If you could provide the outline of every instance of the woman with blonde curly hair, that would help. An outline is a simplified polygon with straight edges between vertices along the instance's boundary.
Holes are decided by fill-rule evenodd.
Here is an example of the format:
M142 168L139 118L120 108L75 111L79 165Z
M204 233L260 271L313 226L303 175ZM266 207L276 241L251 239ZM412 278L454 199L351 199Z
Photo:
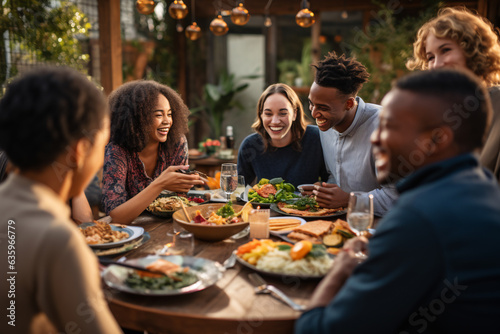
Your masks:
M186 192L195 185L204 184L199 176L177 173L179 169L188 169L188 149L186 136L189 111L179 95L173 89L153 81L139 80L124 84L112 93L108 99L111 112L111 126L110 141L106 147L103 174L102 205L104 209L116 222L129 223L146 209L163 190L178 192Z
M324 162L322 149L319 136L319 131L316 126L308 125L304 113L302 104L294 90L285 84L279 83L269 86L260 96L257 106L257 116L252 128L257 132L246 137L240 146L238 157L238 173L244 176L247 183L252 184L262 178L269 178L282 177L287 182L297 185L317 182L319 177L326 181L328 176Z
M414 57L408 61L406 65L410 70L419 69L455 68L468 69L478 76L489 89L494 112L492 124L481 153L480 160L483 165L492 171L500 182L500 44L498 35L493 26L490 22L464 8L443 8L439 11L437 16L426 23L419 29L414 46Z

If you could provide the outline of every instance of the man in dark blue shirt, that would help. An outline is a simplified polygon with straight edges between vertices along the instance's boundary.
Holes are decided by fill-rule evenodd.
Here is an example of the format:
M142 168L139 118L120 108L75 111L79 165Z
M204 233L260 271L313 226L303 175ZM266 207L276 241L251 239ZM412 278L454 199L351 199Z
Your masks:
M477 79L466 73L448 70L422 72L400 79L383 100L379 126L372 136L379 182L397 182L400 199L379 224L375 235L367 245L367 239L357 239L347 244L335 261L334 266L315 291L308 310L296 323L295 333L500 333L500 220L500 189L491 174L480 166L474 152L482 146L491 113L491 106L488 93ZM358 266L354 253L361 250L368 254L368 260Z

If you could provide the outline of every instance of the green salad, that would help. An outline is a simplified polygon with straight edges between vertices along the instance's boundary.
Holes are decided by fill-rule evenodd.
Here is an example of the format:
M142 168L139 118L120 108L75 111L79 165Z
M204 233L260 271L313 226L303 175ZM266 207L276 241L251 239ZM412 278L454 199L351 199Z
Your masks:
M300 197L299 195L295 194L295 187L291 183L287 183L281 178L274 178L270 180L263 177L254 187L249 190L248 195L248 200L257 203L274 203L278 202L285 201L295 198Z
M188 271L189 272L177 272L173 273L168 276L154 277L142 277L135 272L129 274L125 281L126 285L134 289L143 290L143 289L156 290L177 290L184 287L191 285L198 281L198 277L193 273Z

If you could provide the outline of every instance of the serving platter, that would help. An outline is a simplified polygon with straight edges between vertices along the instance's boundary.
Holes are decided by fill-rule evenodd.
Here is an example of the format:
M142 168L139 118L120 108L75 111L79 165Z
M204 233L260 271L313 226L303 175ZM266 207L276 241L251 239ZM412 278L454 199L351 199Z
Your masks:
M289 277L297 278L305 280L316 279L321 279L327 274L319 275L309 275L289 274L281 273L270 271L263 270L256 267L256 266L252 265L244 260L238 256L236 256L236 260L242 265L256 272L260 273L264 275L283 278ZM331 253L327 255L332 258L334 257Z
M277 204L276 203L272 203L270 207L270 209L281 215L296 217L307 219L329 218L334 217L345 215L347 212L347 210L343 210L337 211L331 214L325 215L312 215L304 216L293 214L287 213L278 208Z
M113 224L109 224L111 228L111 230L115 231L124 232L128 234L127 238L114 242L98 244L88 244L93 249L106 249L111 248L118 247L131 242L139 238L144 234L144 230L142 227L132 226L128 226L124 227L120 226L117 226ZM83 229L91 226L95 226L96 224L92 222L83 223L78 226Z
M143 245L150 240L150 235L148 232L144 232L144 234L139 238L131 242L121 246L113 248L103 249L92 249L95 255L98 256L110 256L119 254L130 251L134 249L136 249Z
M110 287L123 292L139 295L150 296L172 296L192 293L203 290L215 284L223 275L224 268L218 263L207 259L189 256L169 255L171 256L156 255L125 261L127 263L141 267L145 267L151 263L161 258L176 264L182 267L187 267L197 276L198 281L188 286L178 289L163 290L135 289L126 285L125 281L129 274L135 271L133 269L112 265L108 266L102 273L103 282Z
M144 210L147 212L157 217L164 218L170 218L174 212L180 209L180 207L173 210L158 211L154 211L150 210L148 205L148 207ZM161 198L171 197L175 196L180 197L177 193L173 192L169 192L167 193L163 192L154 200ZM188 206L194 206L198 205L198 203L189 201L192 203ZM203 197L198 197L201 198Z
M289 219L291 219L298 220L300 223L301 224L295 227L297 227L306 223L306 222L303 218L299 217L281 216L277 216L275 217L270 217L269 220ZM274 231L270 230L270 234L277 236L282 235L286 235L293 231L289 229L287 230Z

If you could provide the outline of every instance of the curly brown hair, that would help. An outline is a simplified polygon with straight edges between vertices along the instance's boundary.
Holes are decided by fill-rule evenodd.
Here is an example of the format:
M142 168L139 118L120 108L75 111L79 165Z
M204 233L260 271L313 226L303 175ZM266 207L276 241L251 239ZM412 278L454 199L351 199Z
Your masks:
M367 71L366 67L359 62L354 57L348 58L343 54L339 56L334 52L330 52L323 60L319 61L317 65L313 65L316 69L315 82L320 86L338 89L343 95L355 97L364 84L368 81L370 75Z
M296 93L292 88L285 84L277 83L269 86L260 96L257 106L257 116L252 128L261 135L264 145L264 150L268 150L271 143L271 139L264 127L262 120L262 115L264 107L264 104L268 97L274 94L281 94L289 101L292 107L296 112L296 118L291 127L290 131L292 135L292 148L298 151L302 150L300 142L306 130L308 123L306 120L302 104Z
M463 7L448 7L442 9L438 12L437 16L426 23L419 29L416 40L413 45L414 49L414 53L413 58L409 59L406 64L408 69L413 70L418 68L424 70L428 69L428 62L426 54L426 41L428 36L432 33L437 37L450 39L456 42L462 49L466 58L466 64L469 69L484 81L485 85L492 86L500 83L500 46L498 33L490 22L484 18L475 14Z
M110 94L109 99L109 105L111 112L111 124L110 141L132 152L139 152L143 150L148 142L149 138L148 134L152 123L153 116L152 112L156 106L159 94L163 94L169 102L172 112L173 123L169 131L166 143L160 143L160 145L168 150L174 147L181 137L186 135L188 131L188 118L190 111L184 103L180 95L171 88L154 81L142 80L138 80L124 84Z

